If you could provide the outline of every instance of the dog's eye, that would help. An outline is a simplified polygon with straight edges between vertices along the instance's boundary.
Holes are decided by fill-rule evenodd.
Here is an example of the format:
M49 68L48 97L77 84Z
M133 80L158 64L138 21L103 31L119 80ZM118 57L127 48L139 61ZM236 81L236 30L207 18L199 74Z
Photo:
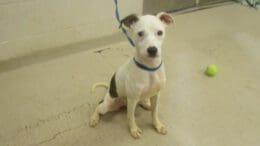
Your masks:
M161 36L163 33L160 29L157 33L158 36Z
M138 36L140 37L144 36L144 31L140 31L139 33L138 31Z

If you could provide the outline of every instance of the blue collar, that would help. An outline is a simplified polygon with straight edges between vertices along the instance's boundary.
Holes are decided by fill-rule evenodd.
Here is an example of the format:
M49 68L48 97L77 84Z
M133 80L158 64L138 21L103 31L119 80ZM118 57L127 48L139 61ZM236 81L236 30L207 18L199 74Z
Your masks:
M151 68L146 66L146 65L139 63L134 57L133 59L134 61L137 66L142 69L148 71L153 72L157 70L161 67L162 63L162 61L157 67Z

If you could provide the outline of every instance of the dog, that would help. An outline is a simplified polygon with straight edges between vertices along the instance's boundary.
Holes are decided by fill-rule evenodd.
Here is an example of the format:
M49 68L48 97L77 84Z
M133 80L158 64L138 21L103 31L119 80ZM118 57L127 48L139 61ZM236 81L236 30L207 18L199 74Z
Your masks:
M141 137L142 131L137 125L135 119L135 110L137 105L139 104L146 108L151 110L152 114L152 123L158 133L166 135L167 131L165 126L158 117L158 110L159 94L166 81L166 78L164 66L161 55L161 47L165 34L165 27L173 23L173 18L167 13L161 12L156 15L148 15L138 16L135 14L130 15L121 20L121 26L127 28L129 33L135 44L136 50L134 57L121 66L112 77L108 91L103 99L96 108L90 119L90 126L95 127L98 123L101 115L103 115L108 112L119 110L123 106L127 106L127 119L130 133L136 139Z

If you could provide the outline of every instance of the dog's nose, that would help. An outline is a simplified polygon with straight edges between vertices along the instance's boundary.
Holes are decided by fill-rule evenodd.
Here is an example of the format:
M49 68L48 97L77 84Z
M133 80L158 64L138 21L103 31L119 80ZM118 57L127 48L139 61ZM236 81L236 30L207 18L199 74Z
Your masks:
M149 47L147 50L148 53L150 57L155 57L157 53L157 50L159 50L155 47Z

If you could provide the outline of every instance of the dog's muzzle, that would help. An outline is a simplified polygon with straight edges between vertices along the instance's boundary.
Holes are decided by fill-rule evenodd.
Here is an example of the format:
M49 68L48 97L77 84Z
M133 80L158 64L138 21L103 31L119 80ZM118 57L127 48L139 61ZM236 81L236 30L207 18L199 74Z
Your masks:
M149 47L147 50L149 57L156 57L157 55L158 49L155 47Z

